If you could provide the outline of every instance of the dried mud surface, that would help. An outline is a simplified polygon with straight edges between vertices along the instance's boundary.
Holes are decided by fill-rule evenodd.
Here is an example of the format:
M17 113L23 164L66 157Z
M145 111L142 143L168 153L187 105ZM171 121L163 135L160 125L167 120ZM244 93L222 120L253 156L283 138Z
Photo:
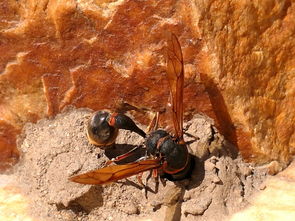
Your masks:
M149 171L144 174L143 179L148 184L147 193L138 183L135 176L109 185L101 186L80 185L67 180L72 175L103 167L108 159L120 154L137 145L143 147L144 140L136 134L121 130L114 147L102 150L88 143L86 136L86 123L92 112L85 109L71 109L57 115L54 119L44 119L34 124L27 124L19 141L19 147L22 153L21 161L14 175L18 178L17 182L22 184L22 191L31 198L30 207L31 214L39 220L122 220L228 220L232 214L246 207L254 194L259 190L264 188L264 181L266 177L266 170L262 168L256 168L242 161L236 153L234 148L229 145L218 132L209 118L201 115L195 115L191 121L185 123L185 137L190 151L195 157L195 167L191 179L176 182L166 181L165 186L161 181L157 190L153 178L147 179ZM139 148L137 153L125 161L131 161L143 154L145 149Z

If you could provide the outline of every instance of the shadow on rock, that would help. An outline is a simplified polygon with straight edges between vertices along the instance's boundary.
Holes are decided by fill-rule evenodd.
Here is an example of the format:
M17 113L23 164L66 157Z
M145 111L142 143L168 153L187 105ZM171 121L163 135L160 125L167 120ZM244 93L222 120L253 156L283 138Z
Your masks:
M58 204L57 207L58 210L70 209L71 210L76 214L83 213L89 213L96 208L103 206L103 199L102 195L103 189L101 186L93 186L89 189L90 190L81 196L71 201L67 207L66 207L62 204Z
M146 151L142 146L138 146L129 144L116 144L110 147L105 150L105 154L110 160L118 156L122 155L135 148L135 147L139 147L133 152L133 154L129 156L124 159L123 159L118 162L114 162L117 164L124 164L133 162L137 160L141 157L145 155Z

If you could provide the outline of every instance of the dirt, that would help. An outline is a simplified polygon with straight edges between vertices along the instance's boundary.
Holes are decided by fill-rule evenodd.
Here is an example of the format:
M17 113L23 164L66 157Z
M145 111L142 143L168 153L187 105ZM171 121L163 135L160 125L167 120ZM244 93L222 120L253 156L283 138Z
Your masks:
M18 178L17 183L21 184L22 190L30 199L30 212L38 220L81 220L85 221L100 220L216 220L228 220L232 214L248 206L251 199L258 191L264 188L263 182L267 176L265 168L257 168L250 164L243 162L233 146L226 142L216 129L212 120L202 115L195 115L193 119L184 124L185 134L185 140L188 144L189 151L195 158L195 167L190 179L174 182L167 180L157 186L153 178L148 178L149 172L144 173L143 179L147 186L147 192L137 181L136 177L131 177L108 185L100 186L82 185L68 181L68 177L94 169L103 167L109 159L134 147L139 146L138 152L133 156L126 159L124 163L130 162L144 154L144 139L138 135L124 130L120 131L115 146L103 150L88 143L86 136L86 123L93 112L85 109L71 109L58 115L53 119L44 119L34 124L27 124L19 140L19 147L22 153L21 161L16 169L14 176ZM138 125L144 129L143 125Z

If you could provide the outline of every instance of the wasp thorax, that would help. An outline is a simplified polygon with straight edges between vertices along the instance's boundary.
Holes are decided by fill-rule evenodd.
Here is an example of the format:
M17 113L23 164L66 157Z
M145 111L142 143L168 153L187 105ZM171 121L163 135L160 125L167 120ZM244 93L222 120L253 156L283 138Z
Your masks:
M147 153L152 155L156 155L159 151L158 147L160 139L162 139L170 135L165 131L163 130L157 130L152 132L151 132L147 138L146 141Z
M87 135L89 142L95 145L100 146L105 146L113 144L118 134L118 129L117 129L112 126L110 126L108 121L110 116L110 113L106 111L96 111L89 121L87 127Z
M162 176L170 180L180 180L188 177L193 169L193 161L190 156L186 147L185 144L181 144L177 142L177 140L173 138L170 134L163 130L156 130L149 135L146 140L147 153L156 157L161 156L163 161L165 165L163 168L164 175L163 173Z

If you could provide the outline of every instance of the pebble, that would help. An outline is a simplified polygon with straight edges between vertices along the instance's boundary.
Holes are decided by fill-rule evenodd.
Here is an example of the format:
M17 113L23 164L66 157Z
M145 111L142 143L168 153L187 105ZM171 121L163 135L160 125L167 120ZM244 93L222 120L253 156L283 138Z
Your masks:
M127 215L139 214L139 210L137 206L135 204L131 203L132 204L128 204L122 209L124 213L129 214Z
M205 161L205 170L208 171L213 171L215 168L215 164L209 161Z
M243 165L245 166L240 167L240 171L242 175L247 176L251 175L252 171L252 168L249 166Z
M221 179L216 175L215 175L212 180L212 182L216 184L220 183Z
M208 198L203 201L201 202L196 202L192 205L189 206L183 205L183 210L184 214L201 215L207 210L211 203L212 202L212 198Z

